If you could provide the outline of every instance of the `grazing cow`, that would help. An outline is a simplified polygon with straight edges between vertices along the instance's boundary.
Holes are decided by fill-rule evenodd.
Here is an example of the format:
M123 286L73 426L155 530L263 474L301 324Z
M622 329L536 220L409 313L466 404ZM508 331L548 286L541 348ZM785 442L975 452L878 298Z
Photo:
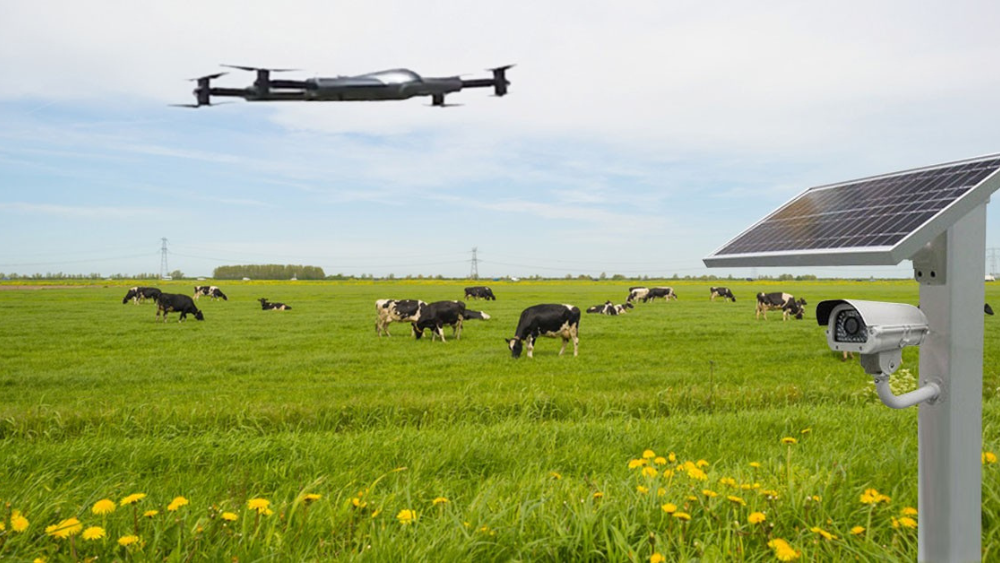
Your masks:
M671 299L678 299L672 287L654 287L649 289L649 291L643 300L643 302L651 301L657 298L662 298L669 301Z
M422 305L419 312L419 319L411 324L413 336L417 339L421 339L424 330L430 328L432 335L432 341L438 336L442 342L446 341L443 331L443 325L450 325L453 329L453 335L456 339L460 339L466 308L464 301L440 301Z
M779 309L783 311L783 320L788 320L789 316L793 316L797 319L803 319L805 300L801 299L796 300L791 294L780 292L774 292L772 293L761 293L757 294L756 318L759 319L762 313L766 321L766 312L769 310L777 310Z
M129 289L122 302L123 304L127 303L130 299L136 304L143 302L147 299L151 299L155 301L162 292L158 288L148 287L134 287Z
M627 303L631 303L636 300L641 300L645 302L650 290L646 287L629 287L629 294L626 300Z
M490 315L484 312L466 309L464 317L467 320L471 319L478 320L488 320L492 317Z
M421 307L427 304L420 300L407 300L381 299L376 301L376 310L377 314L375 326L378 337L382 337L383 332L388 336L392 337L388 330L388 325L392 322L416 322L420 317Z
M207 296L213 299L221 298L227 301L228 299L226 295L216 286L194 286L194 299L198 300L200 296Z
M466 300L471 297L474 299L482 298L488 300L496 300L491 288L484 286L474 286L472 287L466 287L464 290Z
M563 340L559 355L564 353L567 342L572 339L574 346L574 356L578 356L578 328L581 315L579 309L573 305L563 304L542 304L529 307L521 313L514 338L505 340L515 359L520 357L523 344L527 344L527 354L529 358L533 357L534 342L538 336L559 337Z
M163 322L166 322L168 312L176 312L180 313L178 322L183 322L188 314L193 314L196 320L200 321L204 320L203 313L197 309L192 298L186 295L161 293L157 299L157 318L162 312Z
M710 301L714 301L715 297L721 297L725 300L729 300L735 302L736 300L730 289L725 287L710 287Z
M275 302L270 302L265 298L261 298L257 300L261 303L262 310L278 310L283 311L292 309L292 307L283 303Z

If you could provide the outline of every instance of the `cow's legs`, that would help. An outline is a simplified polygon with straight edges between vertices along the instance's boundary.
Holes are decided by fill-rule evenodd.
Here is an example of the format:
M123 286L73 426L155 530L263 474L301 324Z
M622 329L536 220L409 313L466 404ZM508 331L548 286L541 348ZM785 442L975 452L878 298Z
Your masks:
M534 338L530 337L526 340L527 348L527 357L532 359L533 355L533 350Z
M562 338L562 344L560 350L558 354L560 357L564 353L566 346L568 342L568 338L564 336Z

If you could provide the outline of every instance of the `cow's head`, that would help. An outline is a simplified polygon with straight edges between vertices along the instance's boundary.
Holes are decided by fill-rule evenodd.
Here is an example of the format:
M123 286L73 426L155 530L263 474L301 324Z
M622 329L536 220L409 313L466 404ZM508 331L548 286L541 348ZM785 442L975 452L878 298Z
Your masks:
M137 296L137 292L135 288L130 288L132 289L129 289L126 295L123 299L122 303L125 304L131 299Z
M203 311L197 310L194 315L195 319L199 321L203 321L204 320L204 316L202 312Z
M634 305L630 302L627 302L621 306L626 309L634 309Z
M419 327L417 323L411 323L411 330L414 338L418 340L422 338L423 334L423 328Z
M514 338L512 339L505 339L508 345L508 348L511 350L513 359L516 359L520 357L523 348L521 340L518 338Z

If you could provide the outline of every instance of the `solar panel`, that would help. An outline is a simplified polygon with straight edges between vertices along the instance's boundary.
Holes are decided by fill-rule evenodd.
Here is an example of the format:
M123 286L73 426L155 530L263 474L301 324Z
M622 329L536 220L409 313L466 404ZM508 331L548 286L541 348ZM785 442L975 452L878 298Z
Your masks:
M911 258L914 253L964 215L987 200L1000 185L1000 154L982 157L834 184L810 188L733 239L703 260L707 267L737 266L891 265Z

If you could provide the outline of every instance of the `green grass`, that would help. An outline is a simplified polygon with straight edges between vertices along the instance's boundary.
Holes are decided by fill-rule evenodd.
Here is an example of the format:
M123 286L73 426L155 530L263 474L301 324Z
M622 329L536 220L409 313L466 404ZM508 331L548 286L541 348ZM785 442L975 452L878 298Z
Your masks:
M525 306L546 302L571 303L582 308L608 300L623 302L629 283L568 282L492 283L498 301L468 303L493 315L492 321L468 321L460 341L413 340L407 325L391 324L392 338L376 337L373 301L383 298L461 299L463 282L220 282L230 301L199 300L207 320L157 323L152 305L121 305L127 284L49 289L0 289L0 498L7 531L0 531L0 558L66 560L89 557L179 561L260 560L451 560L646 561L654 551L673 559L774 561L768 539L784 538L807 560L916 559L916 530L891 525L904 507L917 505L917 410L891 411L880 404L860 367L829 352L813 306L823 299L843 296L917 303L918 288L914 282L811 282L768 284L731 282L738 303L708 302L708 283L671 282L681 299L642 305L625 317L583 316L579 357L557 356L559 340L539 339L533 359L512 360L505 344ZM987 316L984 374L984 450L999 449L1000 327ZM804 321L754 320L753 294L761 290L788 290L810 302ZM998 551L998 465L984 465L984 559ZM107 540L55 539L44 528L74 515L86 526L106 527ZM647 449L677 457L648 478L628 465ZM145 492L136 509L125 505L104 518L90 513L94 501ZM678 464L707 460L706 481L691 479ZM892 500L872 507L858 501L865 488L876 488ZM290 303L291 312L260 311L258 297ZM268 498L273 515L258 515L246 507L250 498ZM25 532L12 531L11 510L19 510L31 523ZM668 501L692 516L686 523L661 510ZM903 368L917 372L918 352L907 348ZM119 547L118 538L132 533L142 538L142 546ZM191 294L188 283L163 282L163 290ZM417 521L404 525L395 517L403 509L416 510ZM165 508L178 495L191 501L174 513ZM747 515L764 511L767 522L750 526ZM1000 288L987 287L987 301L1000 304ZM235 523L221 520L222 511L237 514ZM305 493L321 494L323 498L307 504ZM823 540L813 526L838 536ZM868 530L857 537L849 529L859 524Z

